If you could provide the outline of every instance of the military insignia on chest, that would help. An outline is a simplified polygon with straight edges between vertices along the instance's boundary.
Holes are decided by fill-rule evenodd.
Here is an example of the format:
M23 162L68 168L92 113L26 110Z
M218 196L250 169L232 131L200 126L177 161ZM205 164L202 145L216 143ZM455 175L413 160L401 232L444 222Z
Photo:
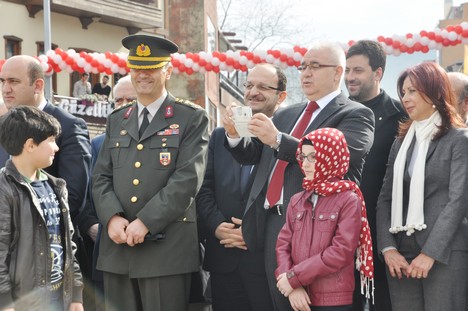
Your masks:
M171 162L171 156L170 152L161 152L160 155L160 163L164 166L166 166L170 164Z

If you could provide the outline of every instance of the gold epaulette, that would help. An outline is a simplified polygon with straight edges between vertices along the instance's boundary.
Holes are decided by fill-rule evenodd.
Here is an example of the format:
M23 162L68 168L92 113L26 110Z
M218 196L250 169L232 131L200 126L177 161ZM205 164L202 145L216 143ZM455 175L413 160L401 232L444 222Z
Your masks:
M175 99L176 103L185 105L195 109L202 109L202 107L188 100L183 99L179 98L177 98Z
M112 114L113 114L132 105L137 102L136 101L136 100L133 101L119 107L114 109L111 113Z

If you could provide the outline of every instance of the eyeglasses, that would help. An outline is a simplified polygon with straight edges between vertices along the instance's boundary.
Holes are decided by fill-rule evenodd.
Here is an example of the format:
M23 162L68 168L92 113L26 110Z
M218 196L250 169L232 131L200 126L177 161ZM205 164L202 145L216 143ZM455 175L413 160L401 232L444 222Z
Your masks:
M119 105L123 104L125 100L128 103L133 101L137 99L136 97L118 97L114 99L114 102L118 104Z
M333 65L321 64L317 62L312 62L308 64L306 64L304 63L297 67L297 68L300 72L304 72L308 67L311 70L316 70L321 68L330 67L336 67L339 65Z
M308 153L310 154L305 155L301 153L297 155L296 159L301 162L305 162L304 161L306 158L309 163L315 163L316 161L316 157L315 152Z
M255 87L260 91L265 91L272 90L279 91L279 89L262 83L254 84L253 84L249 82L245 82L243 85L245 89L250 91L253 87Z

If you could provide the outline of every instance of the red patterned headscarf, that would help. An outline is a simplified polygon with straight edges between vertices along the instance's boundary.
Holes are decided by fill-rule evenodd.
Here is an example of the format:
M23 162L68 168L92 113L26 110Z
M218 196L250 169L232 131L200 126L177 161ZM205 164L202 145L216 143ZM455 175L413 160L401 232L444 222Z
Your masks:
M349 163L350 155L345 137L341 131L331 128L322 128L314 131L305 136L300 140L296 154L296 156L302 152L302 146L305 140L310 141L314 147L316 159L314 176L312 180L304 178L303 183L303 189L313 192L321 196L328 196L338 192L349 190L354 191L358 196L362 202L361 213L361 224L359 244L357 249L356 268L360 272L361 280L361 292L366 295L366 298L370 298L370 291L374 289L373 282L374 275L372 243L369 226L367 219L365 203L361 192L359 188L354 182L342 179L349 169ZM299 161L301 169L303 162Z

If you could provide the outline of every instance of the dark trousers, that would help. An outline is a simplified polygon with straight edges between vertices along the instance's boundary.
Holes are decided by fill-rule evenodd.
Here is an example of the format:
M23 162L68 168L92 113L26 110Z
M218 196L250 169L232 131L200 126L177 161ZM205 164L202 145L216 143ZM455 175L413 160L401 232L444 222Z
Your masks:
M259 271L255 273L247 271L241 265L235 270L228 273L215 273L211 272L212 303L213 311L272 311L273 307L264 271Z
M187 309L190 290L191 273L185 274L148 278L132 279L125 275L104 272L104 287L105 303L107 310L112 311L184 311Z
M280 293L276 285L277 283L275 275L275 271L277 267L276 252L276 243L278 235L285 222L285 215L279 215L269 212L267 216L265 227L265 245L264 249L265 257L265 266L268 283L275 311L288 311L293 310L288 299Z
M391 277L388 272L388 281L393 310L398 311L408 310L415 311L419 311L466 310L466 297L468 290L468 251L452 251L448 265L435 262L426 279L416 279L403 277L401 280ZM414 236L408 237L404 236L399 246L399 251L409 263L421 252L421 248L417 245Z

